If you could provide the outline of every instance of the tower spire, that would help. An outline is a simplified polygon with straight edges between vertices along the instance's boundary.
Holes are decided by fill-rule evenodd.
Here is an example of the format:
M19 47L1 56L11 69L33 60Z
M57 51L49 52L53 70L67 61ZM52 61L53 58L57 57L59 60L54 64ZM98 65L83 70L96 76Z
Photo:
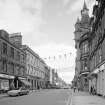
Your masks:
M88 10L85 0L84 1L83 10Z
M81 11L81 20L82 22L86 22L87 21L88 23L89 19L89 12L88 14L89 10L87 7L85 0L84 0L83 9Z
M83 16L85 16L83 15L88 16L88 13L89 9L87 7L85 0L84 0L83 9L81 11L81 15Z

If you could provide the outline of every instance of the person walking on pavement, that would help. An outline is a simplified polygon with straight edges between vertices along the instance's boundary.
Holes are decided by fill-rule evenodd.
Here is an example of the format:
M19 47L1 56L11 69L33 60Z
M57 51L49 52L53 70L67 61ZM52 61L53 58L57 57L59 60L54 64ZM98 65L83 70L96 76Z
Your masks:
M79 91L79 86L78 88L78 93Z
M91 86L91 92L90 92L93 96L94 94L94 89L95 91L94 86Z
M93 93L93 89L91 85L90 92L91 95Z
M94 86L93 88L93 95L97 94L96 93L96 90Z
M74 93L76 91L76 87L74 87Z

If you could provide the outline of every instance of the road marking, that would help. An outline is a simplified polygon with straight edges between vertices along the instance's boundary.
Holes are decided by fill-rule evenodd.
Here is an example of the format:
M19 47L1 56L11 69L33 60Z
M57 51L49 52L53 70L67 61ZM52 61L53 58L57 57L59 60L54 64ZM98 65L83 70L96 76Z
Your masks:
M73 91L71 90L72 91L71 94L71 100L69 105L72 105L73 95Z
M71 93L68 98L66 105L72 105L72 100L73 94L71 89Z

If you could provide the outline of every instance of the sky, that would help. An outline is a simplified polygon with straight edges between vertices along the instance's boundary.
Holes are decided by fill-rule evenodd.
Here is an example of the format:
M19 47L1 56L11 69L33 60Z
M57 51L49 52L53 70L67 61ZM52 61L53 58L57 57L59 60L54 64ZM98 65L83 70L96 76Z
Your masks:
M74 26L78 17L80 17L80 12L83 6L84 0L0 0L0 29L5 29L7 32L12 33L21 32L21 33L23 37L23 44L26 44L31 48L37 53L38 53L40 57L44 59L47 64L53 68L57 69L59 76L63 79L69 84L72 80L74 75L75 69L75 61L76 53L74 37ZM87 4L87 6L90 10L90 16L91 14L92 8L95 0L85 0ZM66 58L65 56L66 53Z

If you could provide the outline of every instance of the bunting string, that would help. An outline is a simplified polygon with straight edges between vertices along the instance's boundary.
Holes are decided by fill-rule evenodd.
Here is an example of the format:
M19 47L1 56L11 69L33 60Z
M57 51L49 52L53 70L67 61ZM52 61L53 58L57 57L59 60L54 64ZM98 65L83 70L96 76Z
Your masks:
M65 58L66 59L72 55L71 51L70 53L60 54L56 56L49 56L43 59L46 60L53 60Z

